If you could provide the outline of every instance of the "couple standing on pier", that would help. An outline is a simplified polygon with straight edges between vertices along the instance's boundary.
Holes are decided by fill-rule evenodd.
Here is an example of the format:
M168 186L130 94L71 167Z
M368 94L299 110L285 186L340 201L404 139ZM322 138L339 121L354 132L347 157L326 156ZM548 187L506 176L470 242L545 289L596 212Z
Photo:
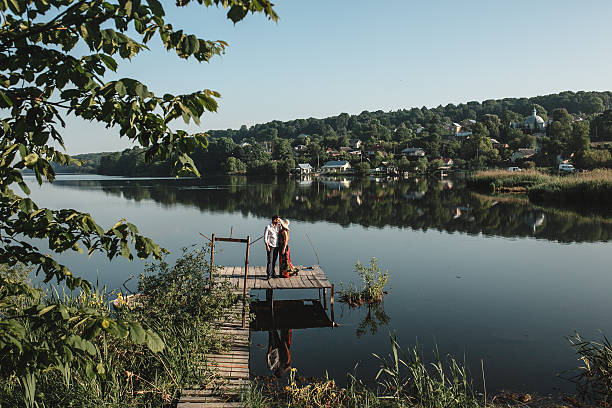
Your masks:
M264 233L264 240L267 252L267 279L279 277L275 273L275 266L277 258L279 258L279 273L280 277L287 278L296 273L298 268L294 268L291 262L289 244L289 227L290 221L286 219L281 219L278 215L274 215L270 224L266 226Z

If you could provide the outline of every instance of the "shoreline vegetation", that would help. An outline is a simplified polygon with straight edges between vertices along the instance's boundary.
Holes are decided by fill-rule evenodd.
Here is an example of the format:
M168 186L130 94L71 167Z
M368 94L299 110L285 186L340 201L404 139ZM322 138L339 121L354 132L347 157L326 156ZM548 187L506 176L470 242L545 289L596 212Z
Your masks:
M103 289L75 294L42 292L27 281L28 270L4 267L1 271L1 277L25 282L39 296L32 296L28 293L0 293L0 312L5 316L8 310L20 320L29 336L53 338L54 332L36 324L36 317L27 312L50 304L60 308L91 308L97 310L111 322L115 319L138 322L145 332L136 331L128 336L110 336L102 329L88 342L84 341L76 346L88 350L89 359L82 364L51 365L43 371L33 371L29 376L13 370L18 365L10 361L18 355L3 355L0 359L0 406L21 407L50 406L113 407L174 407L182 388L202 386L212 379L209 373L193 362L204 362L206 353L224 348L224 341L211 323L239 300L223 284L210 291L207 279L207 249L186 249L173 266L161 261L147 268L140 277L137 300L129 303L124 294L110 294ZM568 338L583 365L574 369L568 379L577 384L577 395L556 399L524 393L501 392L491 395L474 387L472 378L463 364L450 355L442 356L436 351L432 363L423 359L423 351L417 346L402 349L396 337L390 334L391 352L386 356L373 355L380 365L372 386L354 373L347 373L347 386L341 387L331 378L305 379L293 368L286 380L273 381L266 377L257 379L240 391L240 402L243 407L262 408L376 407L457 408L502 407L512 406L563 407L565 402L578 406L578 398L593 404L609 404L612 387L612 348L606 338L600 342L586 341L577 334ZM379 300L389 276L387 272L381 272L374 257L368 266L357 263L354 269L364 278L365 288L378 288L360 299ZM132 341L134 336L150 337L147 345ZM51 358L57 350L37 350Z
M503 193L507 192L520 193L525 193L532 203L550 205L557 207L565 207L569 206L576 207L600 208L609 205L612 201L612 170L601 169L588 172L566 175L552 175L536 170L529 170L517 172L512 172L504 170L488 170L476 172L466 180L467 187L478 191L492 193Z

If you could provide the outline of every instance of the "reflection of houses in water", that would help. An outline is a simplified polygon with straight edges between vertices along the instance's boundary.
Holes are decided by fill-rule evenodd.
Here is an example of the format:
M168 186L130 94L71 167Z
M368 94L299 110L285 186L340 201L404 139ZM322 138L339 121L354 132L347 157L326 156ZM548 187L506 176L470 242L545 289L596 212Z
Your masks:
M469 207L463 206L456 206L453 211L453 219L457 219L461 218L466 221L471 222L475 221L475 217L471 215L471 210Z
M337 179L323 178L322 182L325 187L329 189L336 190L348 189L350 187L351 181L345 178Z
M311 186L313 182L312 177L313 176L307 175L303 176L299 176L301 177L297 178L297 183L298 187L303 188L307 188Z
M444 179L446 180L441 180L440 183L444 191L445 190L451 190L453 187L453 181L448 179Z
M526 216L525 214L524 220L525 224L531 227L534 234L536 231L536 229L544 223L545 217L544 213L540 210L531 210Z

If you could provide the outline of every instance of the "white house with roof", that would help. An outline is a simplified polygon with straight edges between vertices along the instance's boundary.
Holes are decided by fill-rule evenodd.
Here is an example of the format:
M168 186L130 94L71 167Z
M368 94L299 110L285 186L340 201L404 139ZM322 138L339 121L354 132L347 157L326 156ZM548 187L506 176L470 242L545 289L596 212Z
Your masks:
M358 149L361 147L362 143L362 141L358 139L349 139L349 146L353 149Z
M424 157L425 155L425 151L421 148L410 147L403 149L401 152L401 154L407 157Z
M350 163L347 161L341 160L343 161L329 161L324 164L321 168L321 172L324 173L340 173L347 172L351 167Z
M304 175L312 173L314 170L312 166L308 163L299 163L296 169L297 174Z

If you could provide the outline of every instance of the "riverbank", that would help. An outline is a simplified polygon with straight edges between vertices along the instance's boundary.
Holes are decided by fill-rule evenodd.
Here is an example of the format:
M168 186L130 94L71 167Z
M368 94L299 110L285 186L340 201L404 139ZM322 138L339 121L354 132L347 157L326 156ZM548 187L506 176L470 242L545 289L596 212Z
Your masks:
M545 204L555 206L587 207L592 208L604 206L612 201L612 170L598 170L576 174L564 175L551 175L535 170L512 172L504 170L487 170L474 173L471 177L466 180L466 185L473 190L495 193L512 192L525 193L533 204Z

